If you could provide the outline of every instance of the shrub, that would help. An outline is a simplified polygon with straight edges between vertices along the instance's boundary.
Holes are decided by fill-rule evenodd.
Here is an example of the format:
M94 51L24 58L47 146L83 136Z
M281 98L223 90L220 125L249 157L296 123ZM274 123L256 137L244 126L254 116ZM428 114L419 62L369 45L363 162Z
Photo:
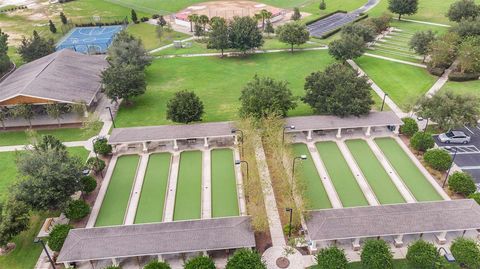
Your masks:
M452 159L450 155L447 150L441 149L429 149L424 155L424 159L427 164L431 167L439 171L446 171L450 166L452 162Z
M143 269L171 269L170 265L169 264L165 262L161 262L154 260L153 260L143 267Z
M50 249L57 252L60 251L69 232L72 228L70 225L66 224L57 224L59 225L55 225L51 232L50 232L48 240L48 245Z
M152 19L157 19L161 16L158 14L153 14L152 17Z
M94 144L94 152L95 152L102 155L106 155L111 154L112 150L112 146L108 144L108 142L106 138L100 138L96 140Z
M457 262L467 268L471 268L472 269L476 268L480 268L480 251L479 247L475 241L470 239L460 238L454 239L454 241L450 249Z
M106 165L104 161L96 157L92 157L87 160L86 165L88 168L96 173L103 171Z
M402 120L404 123L405 124L400 127L400 133L401 133L409 137L413 136L419 130L418 125L415 119L411 118L403 118Z
M476 193L471 194L467 197L470 199L474 199L480 206L480 192L478 192Z
M199 256L192 258L187 261L184 266L184 269L216 269L215 265L213 261L210 257L206 256Z
M240 249L235 252L228 260L226 267L226 269L248 269L252 268L259 269L265 269L267 268L265 264L262 260L261 256L258 252L247 249Z
M449 176L448 182L450 190L454 192L462 194L466 196L472 194L476 191L476 187L472 177L470 174L463 172L454 172L453 174Z
M429 149L434 147L434 140L431 135L430 133L420 132L416 132L412 137L410 141L411 146L416 150L421 151L425 151Z
M330 247L321 249L319 253L318 253L316 257L317 263L318 264L316 268L321 269L346 269L348 264L348 261L345 255L345 253L343 249L339 249L338 247L334 246Z
M146 22L149 21L149 18L147 17L143 17L139 20L142 22Z
M71 201L70 201L65 211L65 214L69 219L76 220L82 219L90 213L90 207L85 201L81 200L73 200Z
M361 255L361 261L362 265L366 268L373 269L393 269L393 256L386 242L382 240L367 240L362 250Z
M93 191L94 191L97 186L97 183L95 179L91 176L85 176L80 179L82 187L82 191L89 193Z
M406 258L409 264L412 268L423 269L430 269L437 259L438 258L437 251L436 247L431 243L427 242L423 240L419 240L414 243L408 247Z
M450 81L456 81L460 82L474 80L478 80L480 76L480 74L478 73L467 73L455 72L451 72L448 77Z
M442 76L446 69L442 67L433 67L428 64L427 67L427 71L431 74L435 76L439 76L438 77Z
M193 91L181 90L183 91L176 92L174 96L168 101L167 106L167 119L171 120L175 122L188 124L188 123L196 121L201 121L202 117L204 113L204 107L203 103L197 95Z

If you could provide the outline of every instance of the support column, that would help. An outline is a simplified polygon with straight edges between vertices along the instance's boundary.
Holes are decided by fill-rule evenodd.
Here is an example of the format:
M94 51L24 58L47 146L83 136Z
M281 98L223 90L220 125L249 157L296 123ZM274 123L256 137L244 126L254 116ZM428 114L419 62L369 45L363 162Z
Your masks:
M436 239L437 239L437 243L441 245L445 244L447 242L446 235L447 237L447 232L442 232L442 233L435 235Z
M234 135L234 145L238 145L238 136L236 135Z
M177 141L175 138L173 141L174 146L173 147L174 150L178 150L178 146Z
M352 241L352 246L354 251L359 251L361 247L360 244L360 238L355 238L353 242Z
M71 268L71 265L69 263L65 262L63 263L65 268Z
M317 252L318 248L317 250L317 242L313 240L311 241L310 241L308 245L309 245L309 249L312 254Z
M83 116L86 118L88 118L89 114L87 109L88 108L84 107L84 111Z
M112 262L113 266L118 266L119 265L116 259L117 258L112 258Z
M339 128L336 135L336 138L340 139L341 138L341 134L342 128Z
M312 130L308 130L307 139L306 137L307 141L312 141L312 133L313 131Z
M365 136L369 137L371 134L371 126L368 126L367 128L367 132L366 130Z
M118 150L117 149L117 145L112 145L112 154L115 155L117 154Z
M208 138L206 136L204 139L204 148L207 149L209 148Z
M400 248L403 247L403 234L399 235L394 239L394 244L396 248Z
M143 147L143 153L148 153L148 151L147 142L144 142L142 143Z
M159 262L163 262L164 261L162 255L160 254L158 254L158 259L157 257L158 261Z
M395 125L395 128L393 132L395 133L393 134L397 134L398 136L400 127L399 125Z
M205 249L202 254L204 255L202 256L209 257L208 253Z

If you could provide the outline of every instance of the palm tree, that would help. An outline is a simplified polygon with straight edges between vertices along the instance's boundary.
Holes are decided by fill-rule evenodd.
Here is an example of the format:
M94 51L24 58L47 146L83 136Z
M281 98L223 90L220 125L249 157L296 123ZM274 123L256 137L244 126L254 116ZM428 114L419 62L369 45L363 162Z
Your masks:
M189 15L188 15L187 19L189 20L190 24L190 32L193 32L193 24L198 22L199 16L196 14L191 14Z
M262 21L262 29L264 29L265 25L265 21L270 19L271 18L273 14L267 10L263 9L262 9L260 13Z
M258 14L254 14L254 18L257 22L258 24L258 21L262 20L262 16L261 13L256 13Z
M210 21L207 15L201 15L198 20L198 21L203 27L204 32L206 28L206 26L209 22Z

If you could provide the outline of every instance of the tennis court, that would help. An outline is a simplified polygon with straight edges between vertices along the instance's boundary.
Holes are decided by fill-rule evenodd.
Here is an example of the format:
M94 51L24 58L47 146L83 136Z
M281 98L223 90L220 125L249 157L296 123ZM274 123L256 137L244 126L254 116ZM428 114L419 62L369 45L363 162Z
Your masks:
M118 25L114 26L106 26L84 27L77 27L71 30L66 36L66 37L59 42L55 50L60 50L66 48L72 49L72 50L83 53L88 54L105 53L115 37L117 33L123 29L123 26Z
M239 210L237 194L237 189L234 166L234 157L232 149L216 149L211 151L211 183L212 187L211 191L212 195L212 217L222 217L239 216Z

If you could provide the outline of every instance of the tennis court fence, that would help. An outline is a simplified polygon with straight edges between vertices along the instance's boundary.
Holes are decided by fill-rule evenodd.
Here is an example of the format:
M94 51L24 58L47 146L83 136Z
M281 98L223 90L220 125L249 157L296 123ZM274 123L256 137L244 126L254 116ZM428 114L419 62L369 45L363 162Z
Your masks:
M67 34L72 28L79 27L107 26L122 25L125 29L129 22L127 16L94 16L92 17L77 18L68 20L67 24L63 24L61 28L63 35Z

